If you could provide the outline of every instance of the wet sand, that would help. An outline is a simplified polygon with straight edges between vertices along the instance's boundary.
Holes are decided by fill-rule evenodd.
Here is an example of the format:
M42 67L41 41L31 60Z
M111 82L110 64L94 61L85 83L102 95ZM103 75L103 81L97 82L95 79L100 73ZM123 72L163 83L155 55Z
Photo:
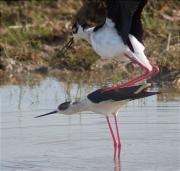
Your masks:
M58 114L46 117L35 119L34 116L45 113L55 108L59 103L63 102L68 95L64 88L64 83L51 79L47 79L38 86L31 87L25 86L0 86L0 103L1 107L0 128L1 130L0 167L2 171L98 171L119 171L118 162L114 163L113 158L113 145L104 116L92 113L83 113L79 115L67 116ZM144 99L131 102L120 112L118 116L122 146L121 159L120 163L122 171L179 171L180 165L180 102L178 98L170 101L161 101L155 96ZM73 99L77 94L77 85L73 85L69 93ZM81 96L89 91L89 87L81 89Z

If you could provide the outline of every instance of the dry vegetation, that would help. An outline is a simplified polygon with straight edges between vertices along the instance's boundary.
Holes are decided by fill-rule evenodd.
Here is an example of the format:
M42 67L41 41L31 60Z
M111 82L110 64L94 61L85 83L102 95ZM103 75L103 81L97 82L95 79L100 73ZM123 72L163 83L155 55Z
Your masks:
M97 61L98 57L87 44L81 42L70 49L65 56L60 53L60 50L63 45L70 37L71 25L75 15L78 18L84 21L86 19L89 25L102 22L105 13L103 1L99 0L86 1L84 0L50 0L42 1L34 0L24 1L20 0L16 1L12 0L6 1L1 0L0 5L1 18L0 37L0 74L1 78L5 76L12 77L20 73L26 74L31 71L49 71L49 68L56 68L62 70L75 70L77 71L92 70L92 65ZM143 14L143 23L145 30L145 43L147 56L159 66L164 79L175 79L175 77L179 77L180 69L179 42L180 4L179 0L160 1L156 0L150 0Z

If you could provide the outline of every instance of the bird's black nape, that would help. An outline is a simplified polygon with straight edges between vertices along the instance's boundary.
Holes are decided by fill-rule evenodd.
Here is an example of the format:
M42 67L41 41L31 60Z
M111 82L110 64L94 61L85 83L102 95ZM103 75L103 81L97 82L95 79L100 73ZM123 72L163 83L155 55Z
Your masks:
M67 102L62 103L58 106L58 110L61 111L68 109L71 104L71 101L67 101Z

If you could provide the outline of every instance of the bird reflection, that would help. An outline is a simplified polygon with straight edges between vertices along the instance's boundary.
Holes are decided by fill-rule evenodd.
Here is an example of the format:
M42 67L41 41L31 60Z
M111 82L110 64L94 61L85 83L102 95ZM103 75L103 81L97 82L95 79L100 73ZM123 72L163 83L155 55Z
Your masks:
M120 159L119 161L118 159L114 161L114 171L122 171L121 166L121 164Z

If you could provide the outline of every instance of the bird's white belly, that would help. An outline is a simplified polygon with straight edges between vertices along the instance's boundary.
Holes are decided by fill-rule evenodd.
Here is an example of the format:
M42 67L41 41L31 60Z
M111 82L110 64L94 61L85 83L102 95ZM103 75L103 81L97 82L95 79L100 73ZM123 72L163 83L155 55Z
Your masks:
M118 34L115 29L104 29L102 30L98 32L98 31L91 35L91 44L96 53L103 58L107 58L105 59L111 58L118 57L122 55L125 50L126 47L123 42L121 38Z
M122 101L108 102L104 102L96 104L93 105L93 108L90 108L94 110L92 111L95 112L99 114L108 115L110 115L117 112L126 104L127 104L128 100L124 100Z

